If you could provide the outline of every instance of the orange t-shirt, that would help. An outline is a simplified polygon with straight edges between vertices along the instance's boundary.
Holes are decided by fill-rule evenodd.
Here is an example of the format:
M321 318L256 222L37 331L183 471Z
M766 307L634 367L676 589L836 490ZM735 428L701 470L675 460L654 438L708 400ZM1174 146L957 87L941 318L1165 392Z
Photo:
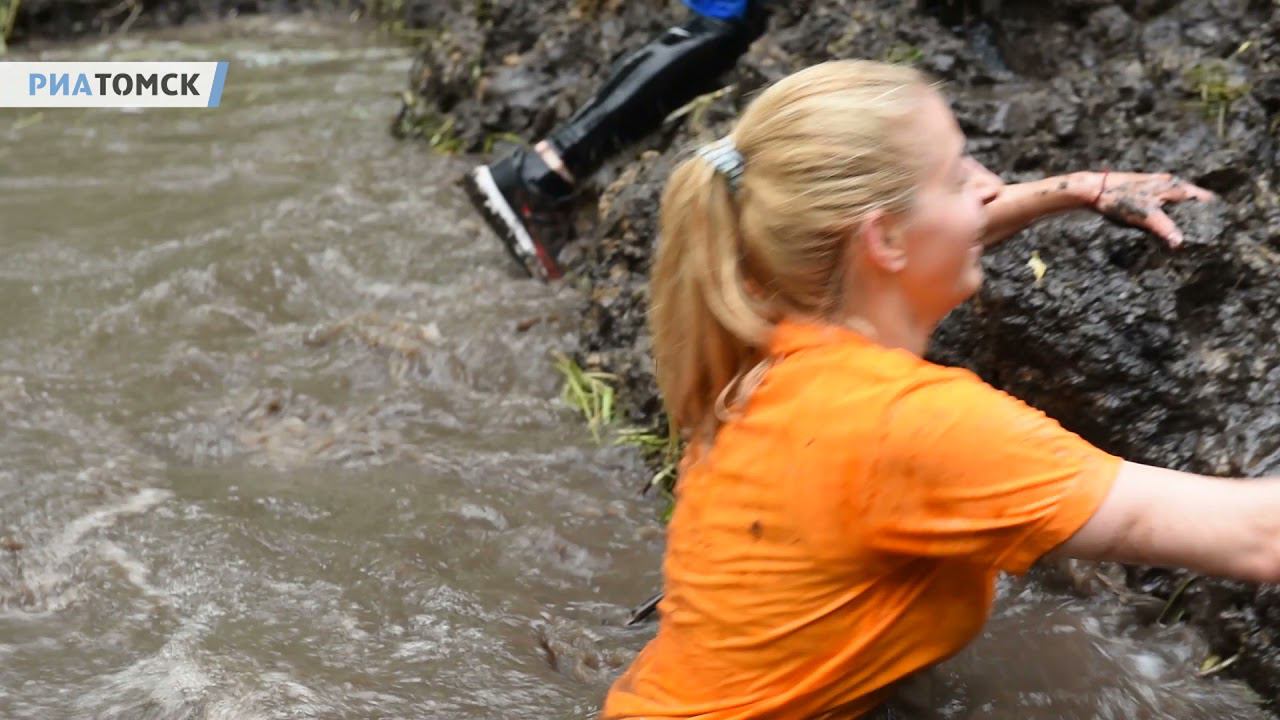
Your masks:
M665 595L658 634L614 685L605 702L603 718L855 718L879 705L891 684L960 650L980 631L989 613L998 571L1019 573L1076 532L1098 508L1114 481L1122 459L1102 452L1037 410L988 385L968 370L939 366L836 326L783 323L770 349L775 361L738 416L721 427L712 445L681 477L664 563Z

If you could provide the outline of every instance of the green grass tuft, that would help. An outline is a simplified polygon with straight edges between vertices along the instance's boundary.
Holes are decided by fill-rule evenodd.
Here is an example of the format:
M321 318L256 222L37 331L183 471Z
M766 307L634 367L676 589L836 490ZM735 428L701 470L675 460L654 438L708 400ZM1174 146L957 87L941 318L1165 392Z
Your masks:
M897 43L890 48L885 54L883 61L887 63L913 66L918 64L924 57L924 53L922 49L916 46L905 43Z
M402 109L392 125L391 131L393 136L399 139L423 139L438 153L448 155L459 154L464 148L464 141L455 131L455 119L449 115L440 115L423 106L423 101L412 91L406 90L401 93Z
M564 378L565 383L562 392L563 399L583 416L593 436L598 443L602 441L602 430L614 421L614 404L616 392L610 383L617 378L614 375L600 371L589 371L582 368L572 359L565 355L557 353L556 358L556 367Z
M683 453L683 443L667 421L668 430L664 433L659 430L633 427L620 429L615 438L615 444L632 446L638 448L649 462L658 469L652 475L646 488L656 488L667 501L661 516L663 523L669 522L674 506L674 489L678 474L678 466Z
M0 0L2 4L0 11L0 56L3 56L7 51L7 42L12 34L21 0Z
M613 433L612 444L637 448L650 466L657 468L645 486L645 490L656 489L666 501L660 516L663 523L668 522L674 509L674 491L684 444L668 421L655 428L630 427L617 428ZM584 370L568 356L556 353L556 367L564 378L563 399L583 416L597 443L601 442L605 428L614 423L616 392L612 384L618 378L610 373Z
M1225 135L1225 122L1233 103L1240 99L1250 91L1250 85L1245 81L1232 76L1226 63L1220 60L1209 60L1197 64L1188 69L1185 74L1186 81L1198 98L1198 102L1206 118L1215 121L1219 136Z

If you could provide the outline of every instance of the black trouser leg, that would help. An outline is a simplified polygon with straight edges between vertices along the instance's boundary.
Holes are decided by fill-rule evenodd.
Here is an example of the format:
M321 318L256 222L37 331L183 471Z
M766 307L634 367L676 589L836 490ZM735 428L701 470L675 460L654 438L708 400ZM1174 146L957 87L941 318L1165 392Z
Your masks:
M658 38L617 62L602 88L561 127L547 138L575 178L583 178L595 171L609 154L657 129L666 116L698 96L715 89L718 79L736 64L737 60L763 31L766 18L764 10L754 7L744 19L724 21L698 16L683 25L669 29Z

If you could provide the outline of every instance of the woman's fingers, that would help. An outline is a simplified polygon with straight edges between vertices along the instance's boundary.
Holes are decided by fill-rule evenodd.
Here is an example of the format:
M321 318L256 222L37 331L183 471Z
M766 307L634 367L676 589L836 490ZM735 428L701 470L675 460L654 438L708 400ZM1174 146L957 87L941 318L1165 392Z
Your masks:
M1106 200L1098 209L1108 217L1144 229L1165 241L1171 247L1180 247L1183 243L1183 235L1174 222L1160 207L1168 202L1180 202L1191 200L1205 202L1217 200L1217 196L1202 187L1167 173L1150 174L1144 173L1122 173L1117 179L1116 187L1107 187Z
M1168 202L1178 202L1188 200L1195 200L1205 202L1216 200L1217 196L1213 192L1189 182L1173 177L1168 188L1160 193L1161 200Z
M1173 249L1182 245L1184 237L1174 222L1160 207L1164 204L1192 200L1204 202L1217 200L1217 195L1204 188L1167 173L1150 174L1146 173L1112 173L1095 209L1114 220L1146 230L1161 238Z
M1172 248L1178 248L1183 242L1183 235L1171 218L1161 210L1153 209L1137 224L1164 240Z

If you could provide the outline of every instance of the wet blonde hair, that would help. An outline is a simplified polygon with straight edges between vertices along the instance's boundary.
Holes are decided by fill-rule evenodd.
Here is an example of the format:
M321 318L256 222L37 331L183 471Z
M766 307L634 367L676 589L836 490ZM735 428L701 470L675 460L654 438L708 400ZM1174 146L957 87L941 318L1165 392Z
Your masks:
M907 133L901 132L930 90L929 80L912 68L867 61L834 61L813 66L785 78L767 89L749 105L729 136L744 160L744 171L733 189L704 157L692 156L675 169L661 199L661 237L651 279L650 319L658 383L671 421L687 436L708 441L724 418L725 396L741 397L760 376L765 347L778 321L788 315L839 322L849 232L870 210L906 211L925 171Z

